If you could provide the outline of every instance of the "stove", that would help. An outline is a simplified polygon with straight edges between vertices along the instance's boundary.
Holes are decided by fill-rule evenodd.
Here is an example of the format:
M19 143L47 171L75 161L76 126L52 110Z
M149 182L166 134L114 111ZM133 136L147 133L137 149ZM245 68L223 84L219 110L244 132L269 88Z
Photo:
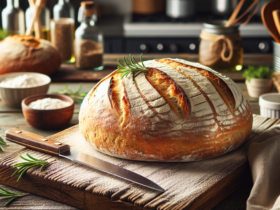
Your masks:
M196 17L184 19L173 19L168 17L164 14L150 15L142 15L132 14L126 16L123 23L124 47L124 52L127 53L198 53L199 37L203 23L208 21L217 19L218 18L210 14L198 15ZM243 41L244 53L272 53L272 38L262 23L260 16L254 16L248 24L240 27L240 33ZM221 19L229 19L225 17Z

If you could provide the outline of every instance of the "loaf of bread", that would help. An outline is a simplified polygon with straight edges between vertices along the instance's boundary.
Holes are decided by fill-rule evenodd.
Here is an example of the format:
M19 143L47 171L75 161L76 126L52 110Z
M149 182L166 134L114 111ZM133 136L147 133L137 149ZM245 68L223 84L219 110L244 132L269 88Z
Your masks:
M162 59L143 62L148 69L148 73L142 73L135 77L131 74L121 79L122 74L117 70L99 82L87 95L81 107L79 119L79 125L80 131L84 137L96 150L109 155L121 158L145 161L154 161L185 162L201 160L221 155L233 150L241 145L251 133L253 117L249 103L241 91L231 79L203 65L180 59Z
M58 51L54 48L50 42L42 39L37 39L33 36L29 36L13 35L15 36L10 36L0 42L0 74L10 73L15 72L36 72L45 74L49 75L53 73L58 70L61 63L61 59Z

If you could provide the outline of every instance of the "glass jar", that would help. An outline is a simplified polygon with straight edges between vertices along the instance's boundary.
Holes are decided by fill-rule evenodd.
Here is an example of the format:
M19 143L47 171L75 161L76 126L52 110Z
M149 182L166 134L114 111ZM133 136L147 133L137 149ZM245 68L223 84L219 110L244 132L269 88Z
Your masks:
M64 22L64 21L66 17L69 21L70 17L72 20L72 34L71 36L73 40L71 45L72 47L74 42L75 28L75 13L73 5L71 4L69 0L59 0L57 4L55 5L53 9L54 21L57 22ZM66 61L68 63L74 63L75 61L74 49L72 49L72 54L71 59ZM54 33L52 32L51 32L52 34ZM55 24L54 22L53 24Z
M57 20L51 20L50 28L51 30L51 43L55 46L58 51L63 62L70 62L72 58L73 54L73 32L72 28L74 20L71 18L60 18Z
M7 6L3 9L2 14L2 26L5 31L8 35L20 34L24 34L25 32L24 13L22 9L20 9L19 4L19 0L7 0Z
M81 25L76 29L75 36L75 48L76 66L78 69L89 70L103 70L103 37L102 33L95 24L96 19L95 12L94 3L89 1L84 1L86 2L81 2L81 6L79 10L78 19L81 20Z
M242 70L243 58L243 49L241 37L239 33L239 26L226 27L224 26L226 22L224 21L214 21L212 22L203 24L203 28L200 37L201 39L199 47L199 62L204 65L208 66L218 71L238 71Z
M51 40L50 37L50 12L48 8L46 7L44 7L41 12L40 16L40 20L42 25L42 31L45 39L49 41ZM25 13L26 23L26 27L27 29L30 24L33 16L33 8L29 7L26 11Z
M71 19L75 20L74 8L72 4L71 4L69 0L59 0L57 4L54 6L53 10L54 20L58 20L60 18L73 18Z

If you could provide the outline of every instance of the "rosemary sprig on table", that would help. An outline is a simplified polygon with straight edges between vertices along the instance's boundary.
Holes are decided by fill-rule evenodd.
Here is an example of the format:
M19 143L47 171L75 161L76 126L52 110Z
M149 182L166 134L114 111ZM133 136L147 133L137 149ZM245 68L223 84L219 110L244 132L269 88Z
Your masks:
M82 86L82 85L80 86L78 90L74 92L75 91L70 90L68 87L68 86L67 84L63 90L60 90L56 92L53 93L55 94L59 94L66 95L74 99L76 103L77 102L82 102L85 97L86 96L88 92L81 92Z
M11 176L12 178L15 174L19 173L20 174L17 180L17 182L18 182L25 172L29 169L34 167L41 166L40 170L41 172L44 168L46 166L55 161L56 160L50 161L52 162L44 161L40 160L33 157L27 153L26 155L31 159L29 159L24 157L20 155L20 156L22 159L27 161L28 162L23 162L14 164L13 167L19 167Z
M140 60L141 64L139 64L131 54L127 58L125 57L122 59L118 59L118 69L122 70L117 72L119 73L123 73L123 76L122 74L121 79L128 76L131 72L134 76L135 77L139 75L139 74L144 73L148 71L143 62L142 57L142 53L140 56Z
M4 152L4 150L2 146L1 145L3 145L7 146L7 143L0 137L0 151Z
M19 197L20 197L30 194L28 193L13 193L0 187L0 198L10 198L10 200L3 205L6 206L10 203L15 199Z

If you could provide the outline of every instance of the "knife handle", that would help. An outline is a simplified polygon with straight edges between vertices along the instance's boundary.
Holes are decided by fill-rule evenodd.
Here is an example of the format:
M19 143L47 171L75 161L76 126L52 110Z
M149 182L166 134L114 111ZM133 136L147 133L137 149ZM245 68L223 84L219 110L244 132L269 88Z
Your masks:
M6 134L6 139L8 140L24 146L31 149L54 155L58 155L65 152L70 151L70 149L69 145L56 141L50 138L48 138L35 134L25 131L18 129L10 129L5 132Z

